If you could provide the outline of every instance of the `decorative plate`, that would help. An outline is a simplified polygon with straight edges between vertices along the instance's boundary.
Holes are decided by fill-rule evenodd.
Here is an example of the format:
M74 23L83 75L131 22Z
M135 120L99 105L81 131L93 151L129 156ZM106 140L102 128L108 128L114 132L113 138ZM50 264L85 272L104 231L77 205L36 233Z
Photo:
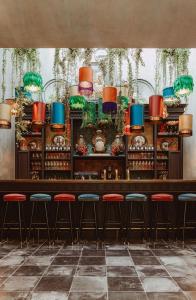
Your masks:
M56 135L55 137L54 135L53 141L54 145L59 146L64 146L65 144L65 137L60 135Z
M131 141L132 145L136 147L141 147L146 145L147 144L147 140L145 136L141 135L136 135L138 136L134 136Z
M143 79L135 79L131 82L133 83L133 87L134 91L133 98L137 98L139 103L142 104L148 104L149 102L149 98L150 96L155 94L155 91L153 87L150 82L147 81ZM137 84L138 86L138 95L136 95L136 94Z

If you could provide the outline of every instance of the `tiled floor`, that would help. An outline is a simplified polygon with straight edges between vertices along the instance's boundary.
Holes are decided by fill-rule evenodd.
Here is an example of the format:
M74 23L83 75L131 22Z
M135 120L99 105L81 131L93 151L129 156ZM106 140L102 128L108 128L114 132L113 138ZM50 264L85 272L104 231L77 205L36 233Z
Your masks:
M20 249L18 245L13 243L5 243L0 245L0 300L114 300L143 300L147 299L156 300L183 300L188 299L196 300L196 243L190 243L184 248L179 244L161 242L154 246L142 244L125 245L121 244L115 244L97 245L94 243L73 246L59 243L58 245L49 247L45 244L38 246L31 245L27 248Z

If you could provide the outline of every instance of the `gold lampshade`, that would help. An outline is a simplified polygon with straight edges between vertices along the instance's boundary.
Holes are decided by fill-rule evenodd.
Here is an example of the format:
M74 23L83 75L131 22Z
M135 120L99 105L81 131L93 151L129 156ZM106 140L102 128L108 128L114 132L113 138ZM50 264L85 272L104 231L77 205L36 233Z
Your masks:
M192 136L192 131L193 115L191 114L184 114L179 116L179 134L183 136L183 137L187 137Z
M5 103L1 103L0 106L0 128L4 128L7 129L11 128L11 107L10 105Z

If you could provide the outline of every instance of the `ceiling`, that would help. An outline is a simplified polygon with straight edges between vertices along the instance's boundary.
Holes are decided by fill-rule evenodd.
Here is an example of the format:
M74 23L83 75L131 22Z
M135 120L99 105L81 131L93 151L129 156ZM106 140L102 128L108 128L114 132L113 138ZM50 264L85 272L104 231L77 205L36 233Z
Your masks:
M163 48L185 47L189 48L196 47L196 32L195 28L196 16L196 0L0 0L0 47L86 47L128 47L132 48L139 47L165 47Z

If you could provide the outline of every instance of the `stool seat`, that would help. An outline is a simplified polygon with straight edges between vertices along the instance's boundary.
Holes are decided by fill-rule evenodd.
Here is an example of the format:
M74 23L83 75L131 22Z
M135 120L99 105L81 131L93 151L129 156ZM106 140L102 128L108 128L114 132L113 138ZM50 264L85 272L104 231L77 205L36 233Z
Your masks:
M30 196L30 201L35 201L46 202L51 201L51 195L47 194L43 194L39 193L41 194L34 194Z
M164 202L172 202L174 199L173 195L169 194L159 193L161 194L155 194L151 195L151 200L157 202L155 201Z
M75 195L71 194L58 194L54 196L54 201L57 202L55 201L70 202L74 202L75 200Z
M122 202L124 200L124 196L120 194L106 194L104 195L103 195L102 199L104 200L102 201L115 202Z
M184 201L184 202L188 201L189 202L194 201L192 202L196 201L196 194L190 193L184 193L186 194L181 194L178 196L178 200L180 201Z
M92 202L99 201L99 195L95 194L82 194L78 196L78 201L81 202L81 201L88 202Z
M12 193L14 194L7 194L3 196L3 200L6 202L21 202L26 201L26 195L22 194Z
M141 202L146 202L147 200L147 196L143 194L139 194L135 193L136 194L127 194L125 198L126 201L130 201Z

